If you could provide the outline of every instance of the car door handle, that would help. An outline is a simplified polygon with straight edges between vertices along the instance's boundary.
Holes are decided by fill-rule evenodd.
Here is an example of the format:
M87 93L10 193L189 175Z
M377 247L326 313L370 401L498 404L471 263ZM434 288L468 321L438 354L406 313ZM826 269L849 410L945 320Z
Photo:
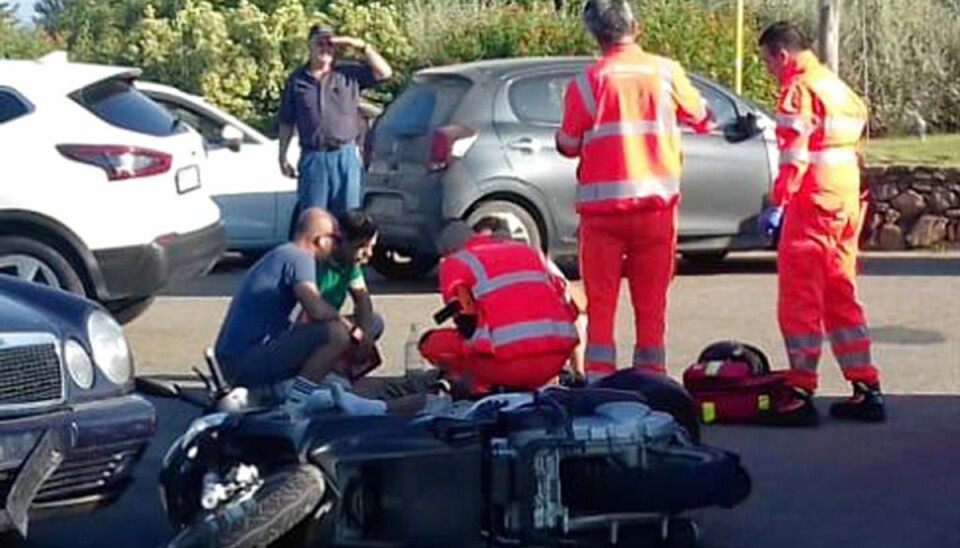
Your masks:
M508 143L508 148L529 153L535 153L540 151L542 147L541 143L536 139L524 137Z

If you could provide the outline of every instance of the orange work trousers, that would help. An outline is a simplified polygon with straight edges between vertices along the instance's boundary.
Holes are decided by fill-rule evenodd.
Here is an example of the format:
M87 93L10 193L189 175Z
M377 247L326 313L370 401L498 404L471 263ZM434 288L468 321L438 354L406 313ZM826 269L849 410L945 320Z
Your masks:
M858 299L856 287L857 257L864 210L859 199L839 200L834 196L819 196L815 195L797 195L787 206L778 252L778 319L787 350L790 367L787 377L789 384L814 392L818 383L817 371L825 333L845 379L851 382L879 383L879 374L871 359L871 343L862 306Z
M587 300L587 345L585 351L585 365L588 373L605 374L617 370L615 322L621 279L626 276L634 311L635 329L635 343L632 364L635 369L665 375L665 321L668 289L675 271L676 227L677 207L665 209L637 211L613 215L588 215L581 218L579 241L579 263Z
M559 374L571 356L571 352L554 352L505 360L488 355L479 355L468 352L462 335L455 328L438 328L427 333L421 341L419 348L421 355L430 363L450 373L456 378L468 381L471 393L482 393L496 386L519 390L535 390L547 384Z

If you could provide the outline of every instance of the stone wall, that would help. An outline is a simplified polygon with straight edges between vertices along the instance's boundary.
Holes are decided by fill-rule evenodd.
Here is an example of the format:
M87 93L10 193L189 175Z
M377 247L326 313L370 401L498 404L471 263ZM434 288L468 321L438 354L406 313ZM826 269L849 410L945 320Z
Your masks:
M863 248L868 249L895 250L923 248L960 247L960 168L943 168L900 166L866 168L864 175L870 188L871 201L864 233Z

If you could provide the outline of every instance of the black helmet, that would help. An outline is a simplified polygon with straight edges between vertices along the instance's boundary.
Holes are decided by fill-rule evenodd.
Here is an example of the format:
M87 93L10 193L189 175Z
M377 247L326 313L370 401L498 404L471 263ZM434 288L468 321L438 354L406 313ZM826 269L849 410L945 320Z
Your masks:
M770 362L764 353L756 347L739 341L719 341L708 345L701 353L698 359L698 363L704 363L712 361L739 361L748 364L751 368L755 375L764 375L770 373Z

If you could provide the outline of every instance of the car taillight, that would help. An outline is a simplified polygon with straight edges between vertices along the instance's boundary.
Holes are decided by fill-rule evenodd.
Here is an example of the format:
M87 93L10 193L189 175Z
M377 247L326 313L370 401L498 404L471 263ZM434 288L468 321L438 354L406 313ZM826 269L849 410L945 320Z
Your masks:
M453 159L463 158L478 137L477 131L469 127L453 125L436 128L433 134L430 148L429 167L431 171L439 171L447 168Z
M67 158L99 167L106 172L109 180L114 181L142 177L164 173L170 169L172 164L172 156L166 153L148 149L136 147L115 145L90 145L64 144L57 146L57 150Z

